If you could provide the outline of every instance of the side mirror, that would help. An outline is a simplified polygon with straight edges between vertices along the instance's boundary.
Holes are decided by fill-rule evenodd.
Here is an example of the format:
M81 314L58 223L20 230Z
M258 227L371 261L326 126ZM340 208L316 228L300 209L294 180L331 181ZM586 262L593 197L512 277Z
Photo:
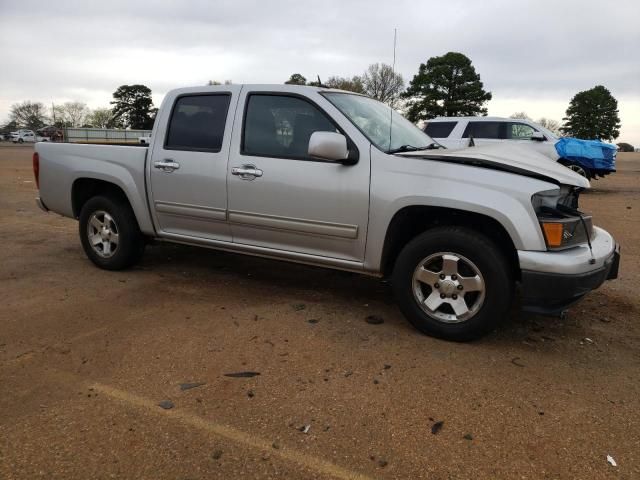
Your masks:
M347 140L345 136L339 133L324 131L313 132L309 140L308 150L308 154L313 157L334 161L344 161L348 159L349 155L349 151L347 145Z
M545 141L546 139L546 138L543 133L539 132L533 132L533 133L531 136L531 140L538 141Z

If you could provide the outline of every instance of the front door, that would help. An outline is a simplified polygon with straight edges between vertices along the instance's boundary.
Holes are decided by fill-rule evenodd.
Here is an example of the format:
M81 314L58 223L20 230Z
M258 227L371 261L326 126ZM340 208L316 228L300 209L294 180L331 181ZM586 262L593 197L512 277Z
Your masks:
M228 118L233 116L240 86L229 86L229 91L216 91L205 93L178 95L172 103L171 99L165 100L165 118L157 119L164 128L159 128L152 140L153 148L151 153L150 176L152 207L161 236L176 235L216 240L231 241L231 233L226 219L227 203L226 175L231 128L226 128Z
M336 109L318 93L312 99L287 93L254 89L242 92L239 104L245 106L244 115L236 115L228 172L229 219L235 243L272 249L357 262L362 262L364 258L369 203L370 147L362 135L356 136L354 127L343 118L340 125L327 112L340 115ZM307 155L309 139L314 131L337 131L346 135L351 149L359 150L359 161L354 165L316 159Z

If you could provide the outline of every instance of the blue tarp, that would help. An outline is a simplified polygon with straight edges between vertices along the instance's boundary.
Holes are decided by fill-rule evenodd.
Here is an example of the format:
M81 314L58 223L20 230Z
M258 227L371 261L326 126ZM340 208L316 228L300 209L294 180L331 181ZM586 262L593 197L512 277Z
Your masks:
M570 160L587 169L594 170L615 171L615 162L617 150L616 146L595 140L584 140L572 138L561 138L555 145L556 150L560 157Z

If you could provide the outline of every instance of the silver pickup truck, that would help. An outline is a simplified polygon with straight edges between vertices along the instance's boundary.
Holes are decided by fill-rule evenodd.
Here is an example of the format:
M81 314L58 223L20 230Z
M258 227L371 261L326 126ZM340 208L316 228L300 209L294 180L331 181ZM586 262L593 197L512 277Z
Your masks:
M459 341L475 338L492 329L507 313L519 284L524 308L541 312L558 312L604 282L617 276L619 257L617 244L608 232L592 225L591 217L578 210L578 194L590 185L587 180L561 165L540 160L539 153L522 146L493 145L453 151L439 149L430 137L385 105L361 95L331 89L288 85L228 85L178 89L168 93L157 115L149 147L38 143L34 149L34 170L39 187L39 207L78 220L81 243L89 259L100 268L116 270L131 266L141 257L147 239L156 239L389 277L400 309L413 325L426 334Z

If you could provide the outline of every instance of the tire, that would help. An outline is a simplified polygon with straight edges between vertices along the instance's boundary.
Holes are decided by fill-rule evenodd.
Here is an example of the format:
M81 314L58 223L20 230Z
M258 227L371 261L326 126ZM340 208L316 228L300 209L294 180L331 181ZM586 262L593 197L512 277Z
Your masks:
M392 275L392 285L395 298L401 311L414 327L428 335L452 341L468 341L478 338L494 329L507 314L513 298L514 281L511 269L506 257L491 240L476 231L456 226L445 226L431 229L417 236L404 247L397 258Z
M127 202L120 199L107 196L97 196L88 200L81 209L79 220L79 232L82 245L87 257L98 267L107 270L120 270L128 268L139 261L143 253L145 244L134 214L130 206Z
M566 167L584 177L588 180L589 180L594 177L593 176L590 170L586 169L581 166L577 164L569 163L570 164L566 164Z
M21 138L16 142L20 143L24 143L24 140Z

